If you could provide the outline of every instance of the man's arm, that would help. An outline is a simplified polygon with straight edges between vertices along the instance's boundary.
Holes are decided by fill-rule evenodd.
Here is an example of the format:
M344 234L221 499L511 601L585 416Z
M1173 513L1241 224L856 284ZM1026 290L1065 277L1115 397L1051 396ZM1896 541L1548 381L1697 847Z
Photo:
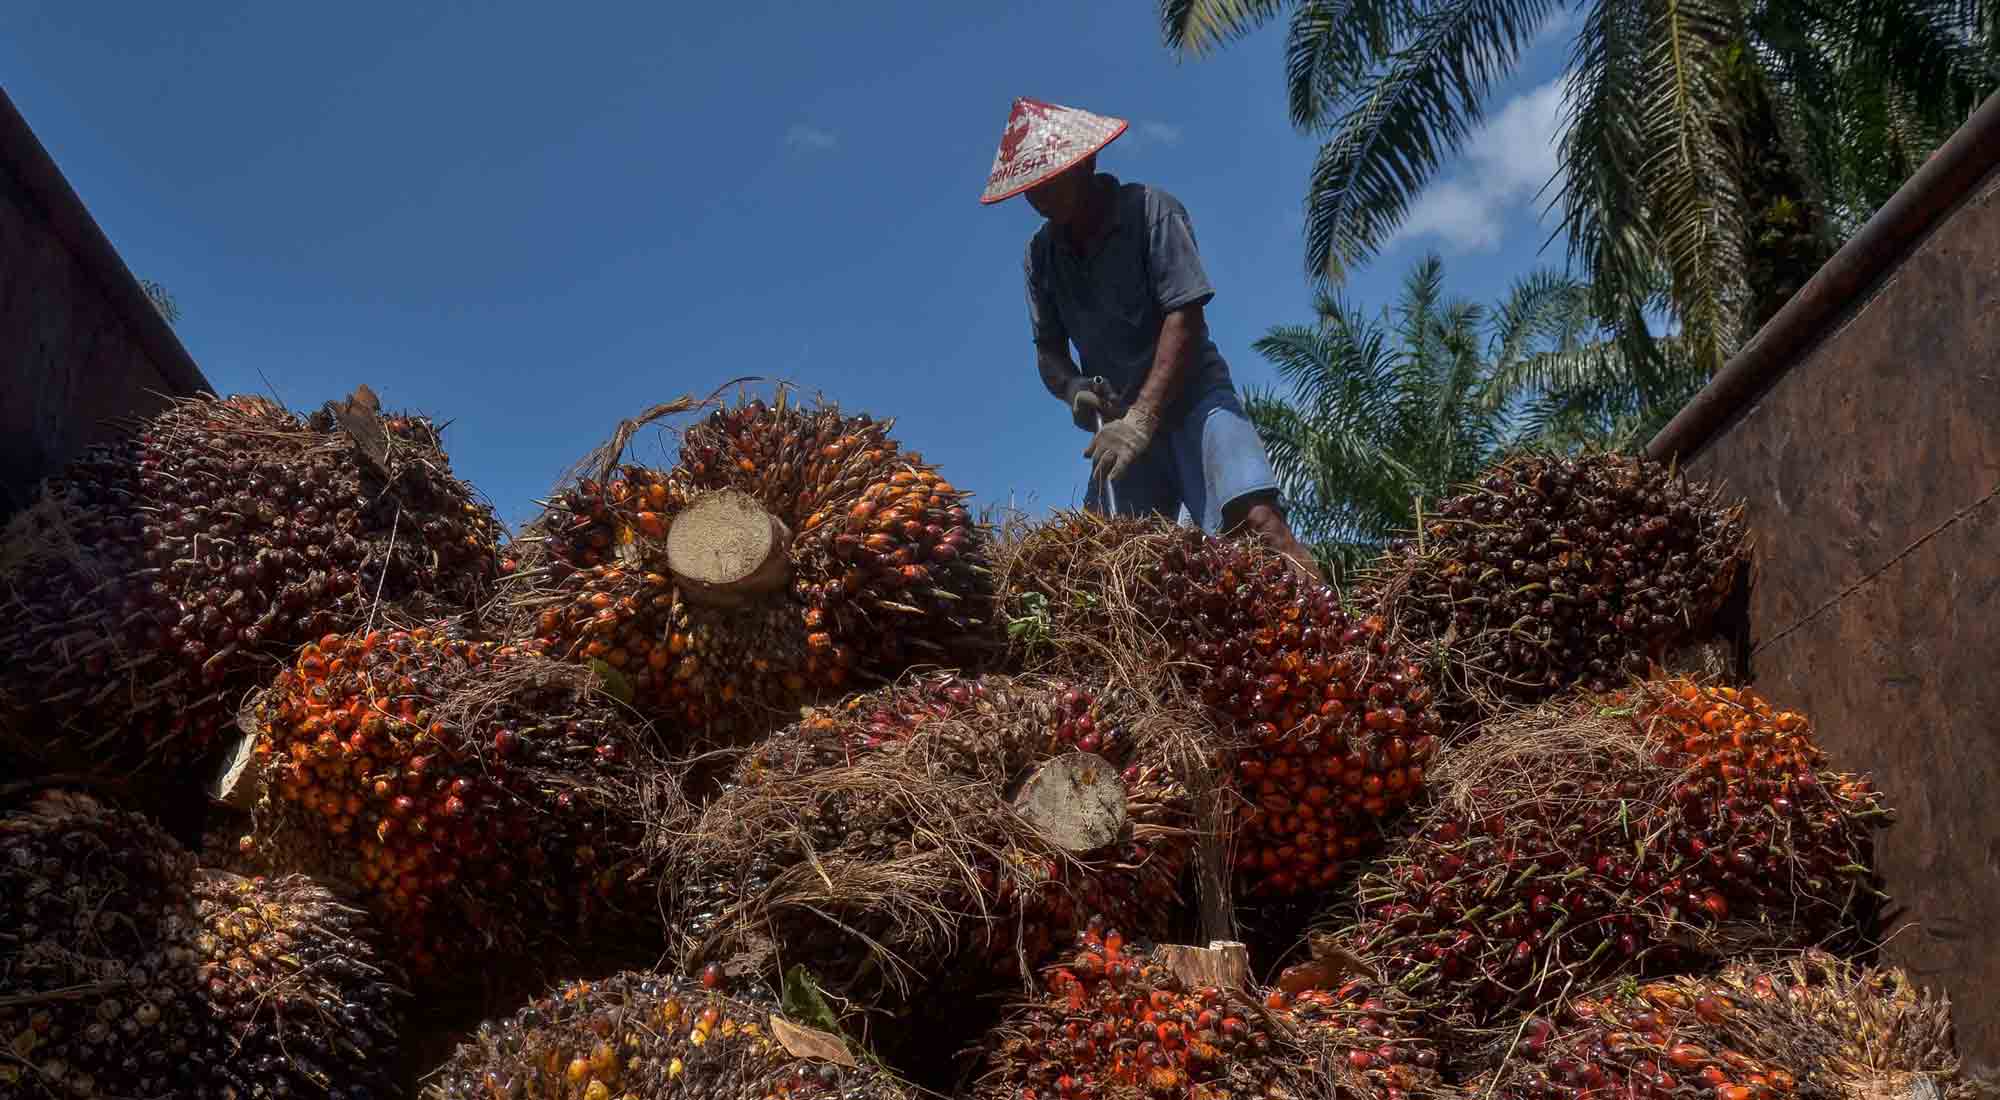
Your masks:
M1041 380L1052 396L1060 400L1068 400L1068 384L1082 373L1071 357L1067 340L1036 341L1036 364Z
M1132 403L1134 410L1145 410L1158 420L1180 395L1188 378L1195 372L1197 356L1208 340L1204 306L1215 296L1198 251L1190 218L1181 203L1168 193L1155 189L1148 192L1147 268L1152 280L1151 292L1164 314L1156 344L1153 364Z
M1201 303L1193 303L1165 314L1156 346L1154 362L1131 405L1134 410L1145 410L1157 421L1179 395L1194 366L1197 351L1206 339L1205 314Z

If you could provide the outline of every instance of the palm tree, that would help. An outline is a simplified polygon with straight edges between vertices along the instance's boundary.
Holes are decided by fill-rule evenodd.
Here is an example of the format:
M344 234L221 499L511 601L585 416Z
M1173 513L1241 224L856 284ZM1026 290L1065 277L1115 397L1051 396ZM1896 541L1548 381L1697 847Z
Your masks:
M1388 539L1413 527L1422 502L1440 499L1513 449L1605 445L1622 417L1644 416L1651 380L1629 364L1596 321L1589 287L1549 271L1519 279L1504 300L1490 307L1445 298L1443 262L1430 254L1409 271L1396 306L1375 319L1328 291L1317 294L1315 324L1275 326L1254 345L1291 389L1288 396L1260 388L1246 393L1245 406L1264 441L1301 538L1316 545L1323 566L1338 575L1367 559Z
M1679 323L1685 354L1710 371L1996 86L2000 14L1988 0L1593 0L1579 4L1560 141L1560 188L1554 197L1572 258L1588 272L1597 306L1636 357L1648 356L1646 314L1665 305ZM1482 122L1488 98L1563 0L1160 0L1168 45L1195 54L1246 33L1291 8L1285 63L1293 124L1325 138L1308 184L1307 265L1312 277L1335 283L1397 230L1416 197Z

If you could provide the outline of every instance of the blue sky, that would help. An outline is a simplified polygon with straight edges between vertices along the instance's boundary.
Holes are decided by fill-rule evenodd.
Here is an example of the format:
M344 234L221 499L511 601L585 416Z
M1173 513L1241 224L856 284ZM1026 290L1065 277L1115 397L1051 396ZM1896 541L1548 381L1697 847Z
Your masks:
M184 312L177 332L218 390L269 392L305 411L366 381L391 405L450 418L453 461L517 525L566 466L634 410L747 373L787 378L853 409L898 418L897 435L986 503L1038 510L1081 502L1087 441L1035 379L1023 308L1019 260L1038 219L1022 200L984 209L976 201L1012 97L1025 94L1131 119L1134 127L1099 158L1103 169L1172 190L1187 205L1213 283L1210 327L1244 388L1274 380L1250 345L1269 325L1308 319L1299 208L1315 145L1286 122L1279 25L1203 59L1180 61L1162 46L1152 2L969 4L595 4L102 5L14 0L0 44L0 81L136 274L166 284ZM1442 252L1453 293L1488 301L1534 264L1563 261L1538 221L1567 41L1555 25L1493 101L1489 125L1421 201L1403 237L1350 280L1350 295L1384 303L1422 250Z

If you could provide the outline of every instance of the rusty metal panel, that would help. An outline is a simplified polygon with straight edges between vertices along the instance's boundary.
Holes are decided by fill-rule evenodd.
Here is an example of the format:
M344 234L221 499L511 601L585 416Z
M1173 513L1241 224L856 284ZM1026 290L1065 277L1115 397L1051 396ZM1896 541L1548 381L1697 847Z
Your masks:
M117 420L156 410L170 397L205 391L208 385L12 105L0 93L0 518L26 501L34 483L91 444L111 437Z
M1995 822L1994 793L2000 790L2000 680L1992 670L2000 634L2000 572L1989 562L2000 543L2000 501L1989 500L1885 569L1800 629L1762 642L1754 663L1760 689L1811 714L1839 762L1874 771L1892 798L1900 820L1883 834L1878 856L1897 910L1886 954L1927 984L1949 989L1956 1009L1961 1047L1972 1060L1992 1067L2000 1047L1999 951L1989 922L2000 908L2000 822Z
M1884 955L1951 993L1958 1015L1961 1049L1975 1066L2000 1068L2000 949L1980 925L2000 912L2000 681L1992 669L2000 648L2000 347L2000 171L1991 171L1857 301L1846 303L1832 329L1786 364L1750 406L1736 410L1688 463L1694 476L1720 479L1745 500L1760 545L1748 609L1749 676L1773 701L1808 712L1839 766L1873 772L1903 817L1886 835L1878 860L1896 905Z

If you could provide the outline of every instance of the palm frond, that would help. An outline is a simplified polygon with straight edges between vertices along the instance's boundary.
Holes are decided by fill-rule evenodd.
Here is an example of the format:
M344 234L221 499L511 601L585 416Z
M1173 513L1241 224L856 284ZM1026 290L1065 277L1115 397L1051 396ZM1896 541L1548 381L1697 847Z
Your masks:
M1844 168L1852 159L1849 97L1843 92L1841 75L1828 56L1793 21L1773 16L1769 8L1760 10L1751 22L1750 48L1755 60L1748 80L1758 88L1758 108L1778 133L1777 153L1788 161L1808 203L1820 213L1811 226L1824 252L1830 254L1847 234L1840 232L1835 214L1843 203Z
M1172 50L1196 54L1202 54L1230 41L1251 33L1278 13L1283 7L1283 0L1161 0L1160 15L1165 41Z
M1601 340L1568 350L1550 350L1526 355L1513 362L1500 365L1489 378L1480 398L1486 408L1499 410L1536 395L1604 393L1635 388L1637 377L1628 358L1615 340Z
M1421 11L1414 0L1301 0L1292 11L1285 51L1287 93L1291 120L1300 130L1313 131L1325 127L1335 106L1347 99L1378 58L1389 55Z
M1571 53L1571 77L1564 96L1564 119L1559 149L1564 181L1551 205L1561 209L1560 233L1566 234L1571 263L1589 273L1595 311L1636 341L1629 319L1636 317L1659 269L1658 246L1649 220L1641 171L1647 153L1646 136L1639 125L1638 101L1646 75L1644 62L1645 0L1598 0L1587 9Z
M1544 341L1567 347L1591 324L1587 287L1569 275L1549 269L1538 269L1515 280L1506 298L1491 314L1488 354L1499 370L1518 361L1527 349Z
M1291 385L1295 400L1310 414L1322 420L1337 419L1352 423L1380 423L1392 413L1397 372L1394 354L1387 348L1380 329L1342 312L1317 327L1277 326L1253 344L1253 349L1272 363L1279 375Z
M1879 81L1892 82L1909 96L1915 114L1926 119L1962 121L1994 86L1993 55L1976 46L1977 10L1951 0L1820 0L1829 20L1818 29L1823 40L1845 67L1868 71Z
M1295 527L1308 540L1332 537L1377 538L1398 520L1400 487L1407 483L1408 470L1391 455L1342 426L1310 420L1282 399L1261 391L1245 395L1244 406L1265 444L1284 499L1290 503Z
M1245 403L1264 438L1285 498L1294 504L1295 526L1316 541L1339 540L1371 547L1411 527L1415 499L1440 497L1483 471L1509 439L1506 411L1487 408L1481 400L1489 375L1486 332L1497 308L1446 296L1442 261L1434 255L1418 260L1404 275L1402 292L1378 322L1324 291L1315 298L1321 321L1315 326L1280 326L1269 331L1259 345L1293 387L1289 397L1261 394Z
M1412 203L1446 156L1457 152L1483 117L1485 100L1497 78L1515 65L1523 48L1555 8L1556 0L1437 0L1417 21L1383 72L1335 126L1335 136L1319 152L1310 176L1307 203L1307 266L1312 277L1341 282L1348 267L1379 248L1406 216Z
M1340 531L1360 537L1373 537L1397 518L1400 489L1414 475L1398 453L1393 426L1398 398L1398 362L1382 331L1340 300L1328 298L1317 303L1324 313L1318 326L1276 326L1254 345L1292 388L1290 399L1255 390L1245 396L1245 408L1263 438L1282 492L1298 512L1294 526L1317 537Z
M1326 576L1337 584L1346 584L1354 575L1368 566L1382 551L1381 543L1334 538L1313 544L1311 548L1317 562Z
M1651 151L1639 170L1682 322L1700 357L1718 366L1736 349L1746 291L1743 281L1743 223L1739 158L1728 133L1728 69L1741 37L1730 0L1662 0L1654 18L1648 64L1650 75L1638 104L1641 125Z

